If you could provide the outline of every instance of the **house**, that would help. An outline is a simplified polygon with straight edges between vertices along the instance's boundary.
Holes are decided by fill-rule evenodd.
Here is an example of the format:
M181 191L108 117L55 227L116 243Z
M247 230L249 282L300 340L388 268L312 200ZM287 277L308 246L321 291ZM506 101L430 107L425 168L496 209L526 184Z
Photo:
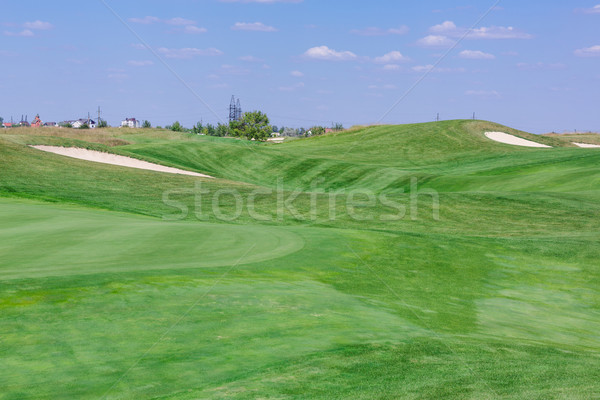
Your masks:
M90 119L80 119L71 123L73 128L78 129L82 127L83 125L87 125L90 129L92 129L96 128L96 123L94 120Z
M55 122L47 122L43 124L43 127L57 127L60 125Z
M31 123L31 127L40 128L43 124L40 118L39 114L37 115L36 115L34 119Z
M141 122L139 121L135 118L127 118L121 122L121 127L137 128L141 128Z
M13 126L13 124L11 123L3 123L3 127L6 128L12 128Z

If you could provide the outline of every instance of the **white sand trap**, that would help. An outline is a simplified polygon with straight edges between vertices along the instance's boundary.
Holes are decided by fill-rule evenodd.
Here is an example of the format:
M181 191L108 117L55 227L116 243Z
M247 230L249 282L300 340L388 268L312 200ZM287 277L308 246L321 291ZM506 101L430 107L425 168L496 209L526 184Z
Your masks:
M160 165L132 158L114 154L73 147L69 148L53 146L37 145L32 147L44 151L60 155L83 160L126 167L153 171L176 174L186 175L200 177L213 178L210 176L198 173Z
M547 148L551 148L551 146L546 145L521 138L501 132L486 132L485 135L490 139L501 143L513 145L526 147Z
M581 143L571 142L575 145L582 148L600 148L600 145L589 144L583 143Z

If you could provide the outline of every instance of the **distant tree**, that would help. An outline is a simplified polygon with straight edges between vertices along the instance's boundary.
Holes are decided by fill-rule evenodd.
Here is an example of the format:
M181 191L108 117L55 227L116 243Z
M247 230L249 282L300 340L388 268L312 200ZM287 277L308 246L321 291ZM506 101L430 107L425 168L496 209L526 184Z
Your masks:
M217 127L216 128L215 136L222 137L229 136L230 132L229 126L221 123L218 123Z
M156 129L163 129L162 126L156 126Z
M147 129L153 128L152 127L151 123L147 120L144 120L142 124L142 128Z
M320 126L313 126L309 131L311 136L315 136L322 135L326 132L326 129L324 127Z
M339 123L336 123L333 128L334 131L343 131L344 129L343 124Z
M2 126L4 121L3 117L0 117L0 126Z
M90 129L88 124L86 123L82 124L79 128L80 129Z
M297 136L297 130L293 128L285 128L282 134L282 136L291 137Z
M68 122L64 122L64 123L59 124L60 127L69 128L73 128L72 124Z
M265 140L270 137L272 131L272 127L269 123L269 119L266 114L259 111L245 113L241 121L233 121L229 124L233 135L237 137L244 137L250 140Z
M305 128L300 128L298 131L298 135L301 136L303 136L306 132Z
M286 128L283 126L281 128L280 126L279 133L283 134L283 132L284 132Z
M279 130L277 126L275 125L273 125L273 132L279 132Z
M213 125L209 123L204 128L204 133L207 135L212 136L216 136L217 131L214 125Z
M179 121L176 121L172 124L173 125L166 127L172 131L178 132L182 132L185 130L183 126L181 125Z
M108 124L106 120L104 120L100 119L98 124L98 128L107 128L108 126Z
M202 134L204 129L202 122L198 122L197 124L192 127L191 132L195 134Z

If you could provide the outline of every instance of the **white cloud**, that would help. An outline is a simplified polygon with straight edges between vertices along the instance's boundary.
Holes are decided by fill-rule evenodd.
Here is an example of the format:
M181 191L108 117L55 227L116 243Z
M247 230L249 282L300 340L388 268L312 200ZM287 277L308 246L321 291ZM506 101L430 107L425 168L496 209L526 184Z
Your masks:
M447 68L435 67L431 64L429 65L415 66L411 68L415 72L425 72L446 73L462 73L467 71L463 68Z
M176 17L165 21L166 24L178 26L193 25L197 24L196 23L196 22L192 20L186 19L180 17Z
M394 63L407 61L409 59L408 58L404 56L398 51L392 51L380 57L376 57L374 61L377 63L385 64L389 64Z
M583 9L578 10L580 11L587 14L600 14L600 4L591 8Z
M149 66L154 64L152 61L148 60L139 61L135 60L128 61L127 65L138 67Z
M383 70L389 71L393 71L400 70L401 68L399 65L395 64L387 64L383 66Z
M437 25L436 25L430 28L430 32L432 33L443 34L448 34L449 32L453 32L457 30L458 29L454 22L450 21L446 21L441 24Z
M4 35L8 36L19 37L31 37L35 36L34 32L28 29L18 32L5 31L4 34Z
M564 64L560 63L549 64L541 62L540 62L532 64L528 63L519 63L518 62L517 67L522 70L561 70L566 68L568 67Z
M357 55L349 51L337 51L330 48L326 46L320 46L311 48L304 53L304 56L308 58L321 60L340 61L345 61L357 59Z
M182 59L188 59L197 56L219 56L223 54L223 52L217 49L213 48L206 49L188 48L175 49L165 48L159 48L157 51L162 54L167 58Z
M424 47L452 47L455 43L454 41L445 36L439 35L429 35L419 40L418 39L417 44Z
M250 23L244 23L236 22L233 27L232 25L232 30L252 31L265 32L275 32L278 30L272 26L268 26L260 22Z
M54 27L51 23L38 20L31 22L26 22L24 25L25 28L32 30L48 30L53 28Z
M282 86L277 89L281 91L286 91L288 92L303 88L305 85L304 83L300 82L291 86Z
M465 95L486 98L499 98L500 94L496 91L494 90L490 91L482 90L469 90L465 92Z
M473 39L530 39L534 37L527 33L518 30L512 27L497 27L494 26L490 27L484 27L472 30L466 38Z
M298 77L304 77L304 73L300 72L302 71L291 71L291 76Z
M376 27L370 27L363 29L355 29L350 32L357 35L366 36L374 36L397 35L403 35L409 32L410 29L406 26L401 26L397 28L384 29Z
M109 79L118 81L122 81L127 79L130 77L126 74L116 72L118 73L112 73L107 76Z
M496 26L476 28L469 31L468 29L459 27L452 21L446 21L441 24L430 27L430 32L437 35L442 35L457 38L465 36L468 39L531 39L533 36L509 26L509 27Z
M250 55L246 56L239 57L239 60L249 62L261 62L265 61L261 59Z
M397 86L392 84L385 84L380 86L376 85L370 85L369 84L368 89L373 90L383 89L386 90L392 90L397 89Z
M198 34L207 32L207 29L202 27L192 26L194 25L187 25L189 26L185 26L184 31L185 33L192 34Z
M139 18L129 18L129 21L133 23L146 24L151 24L155 23L160 22L160 19L156 17L150 16L145 16L147 17Z
M249 74L251 72L248 69L232 65L227 64L223 64L220 69L220 73L226 75L235 75L240 76Z
M575 55L579 57L593 57L600 56L600 45L596 45L591 47L579 49L574 52Z
M492 60L496 58L493 54L486 53L481 51L465 50L459 53L459 57L467 59Z

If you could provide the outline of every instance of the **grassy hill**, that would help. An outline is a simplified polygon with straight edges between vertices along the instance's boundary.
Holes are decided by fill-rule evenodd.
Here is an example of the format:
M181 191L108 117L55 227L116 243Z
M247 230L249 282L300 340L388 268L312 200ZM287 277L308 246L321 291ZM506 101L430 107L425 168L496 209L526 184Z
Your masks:
M450 121L427 124L367 127L276 145L152 130L117 130L14 129L0 132L0 351L5 367L0 373L1 398L170 398L367 398L592 398L600 396L595 374L600 352L600 243L600 150L576 148L561 137L532 135L485 121ZM42 152L26 146L33 144L75 146L112 152L215 176L203 179L97 164ZM483 135L488 131L500 131L553 146L549 149L523 148L493 142Z

